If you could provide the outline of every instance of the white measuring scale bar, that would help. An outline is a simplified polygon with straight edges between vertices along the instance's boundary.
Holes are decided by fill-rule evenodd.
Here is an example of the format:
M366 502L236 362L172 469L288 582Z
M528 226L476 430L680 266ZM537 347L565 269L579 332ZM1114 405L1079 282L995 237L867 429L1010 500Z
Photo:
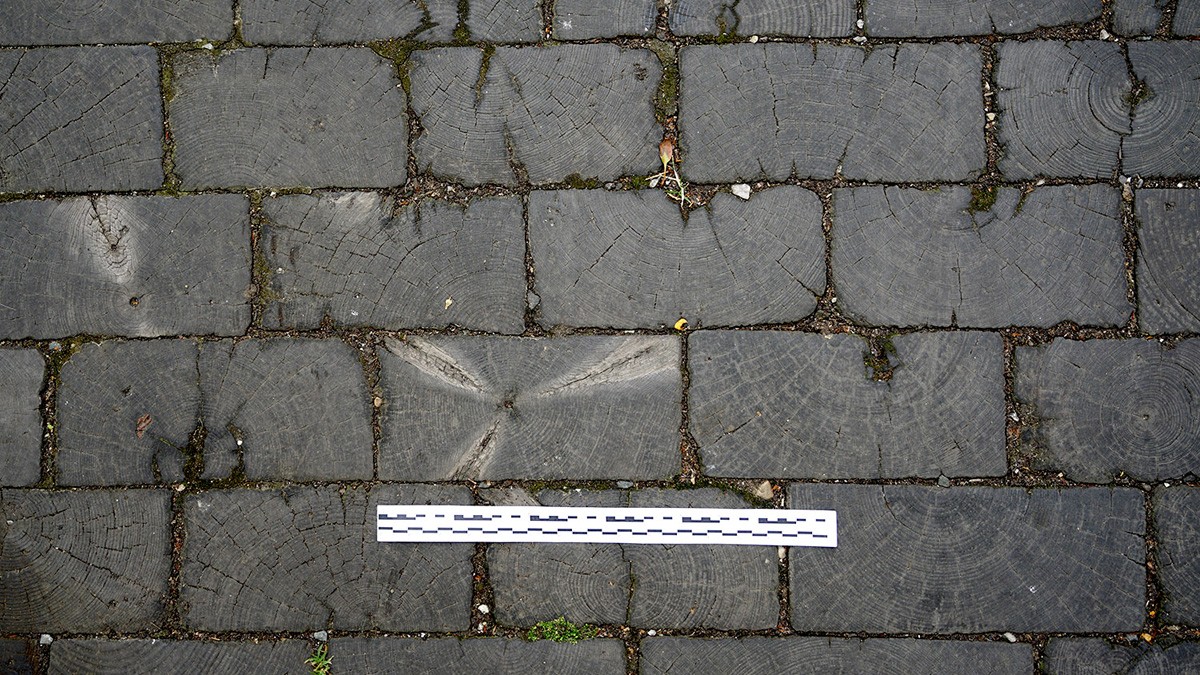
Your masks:
M378 505L377 510L377 540L381 542L507 542L665 544L716 544L821 547L835 548L838 544L836 511L826 510L548 507L534 506L388 505Z

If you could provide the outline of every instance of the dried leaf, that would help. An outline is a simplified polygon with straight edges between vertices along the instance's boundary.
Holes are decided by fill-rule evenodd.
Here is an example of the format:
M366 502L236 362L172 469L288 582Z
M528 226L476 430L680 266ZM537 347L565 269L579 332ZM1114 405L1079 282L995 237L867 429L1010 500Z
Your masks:
M145 431L152 425L153 420L150 414L145 414L140 417L137 420L135 429L137 438L139 439L143 438Z
M688 323L686 319L681 317L674 325L674 328L679 331L683 331L686 327Z
M665 171L668 165L674 158L675 145L672 139L668 137L661 142L659 147L660 159L662 161Z

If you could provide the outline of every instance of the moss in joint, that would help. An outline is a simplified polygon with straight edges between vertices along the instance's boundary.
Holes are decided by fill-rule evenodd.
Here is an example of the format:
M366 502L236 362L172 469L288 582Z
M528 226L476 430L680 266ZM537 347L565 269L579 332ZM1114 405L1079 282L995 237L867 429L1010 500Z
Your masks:
M562 616L556 619L535 624L526 634L526 639L530 641L545 639L561 643L574 643L596 637L598 631L595 627L586 625L575 625Z
M597 177L584 178L578 173L573 173L566 177L564 182L571 188L576 189L595 189L601 187L601 182Z
M396 38L387 40L369 42L368 46L379 56L393 63L401 85L406 94L411 96L410 61L411 53L422 47L418 42L405 38Z
M487 75L490 69L490 61L495 52L495 46L487 44L482 46L482 56L475 86L475 104L477 108L482 100Z
M998 197L998 188L993 186L989 187L985 186L973 186L971 190L971 199L967 211L972 214L990 211L994 206Z
M666 124L667 120L676 114L676 103L678 95L680 77L677 54L673 45L664 41L655 39L650 41L650 47L659 59L662 66L662 75L656 91L654 102L655 115L659 124Z
M458 22L452 33L453 40L456 44L463 45L468 44L471 38L469 28L467 22L469 14L469 0L458 0Z

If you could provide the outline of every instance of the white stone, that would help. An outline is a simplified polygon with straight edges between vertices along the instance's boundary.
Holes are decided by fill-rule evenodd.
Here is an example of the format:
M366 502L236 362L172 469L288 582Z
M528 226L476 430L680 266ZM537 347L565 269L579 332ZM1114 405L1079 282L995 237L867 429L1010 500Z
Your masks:
M748 200L751 195L751 187L747 184L742 183L738 184L731 185L731 190L734 195L744 200Z

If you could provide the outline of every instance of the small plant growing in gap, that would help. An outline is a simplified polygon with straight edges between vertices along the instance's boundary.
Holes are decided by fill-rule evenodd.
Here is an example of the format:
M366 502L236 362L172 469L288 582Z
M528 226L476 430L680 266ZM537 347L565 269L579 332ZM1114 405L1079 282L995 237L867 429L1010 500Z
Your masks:
M312 656L305 661L305 664L309 666L313 675L329 675L331 666L331 658L328 654L328 644L321 644L315 650Z
M678 202L685 207L690 203L699 204L697 200L689 198L686 193L687 184L681 180L677 167L678 161L675 156L675 146L673 138L667 137L660 144L659 149L660 159L663 165L663 171L653 176L648 177L649 185L652 189L661 183L668 197Z
M594 638L598 632L596 628L588 625L576 625L567 620L563 615L553 620L537 623L527 632L526 639L530 641L545 639L561 643L576 643L582 640Z

